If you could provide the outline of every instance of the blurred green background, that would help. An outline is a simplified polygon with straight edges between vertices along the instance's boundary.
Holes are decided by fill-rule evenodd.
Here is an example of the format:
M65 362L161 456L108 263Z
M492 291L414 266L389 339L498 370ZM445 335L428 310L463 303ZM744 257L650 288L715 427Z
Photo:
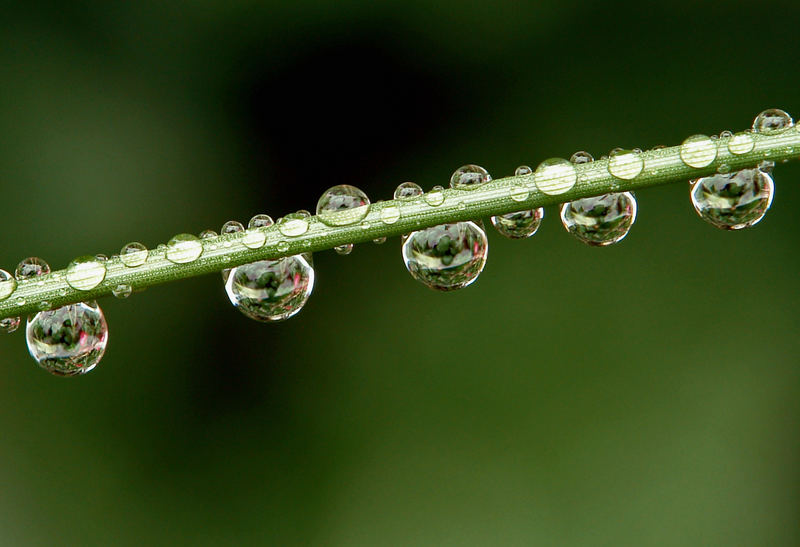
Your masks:
M552 207L532 239L508 242L492 231L489 263L477 283L461 292L438 294L413 281L402 265L398 238L380 246L360 244L348 258L328 252L315 256L319 284L304 311L285 324L257 325L231 308L217 274L148 290L126 301L102 300L111 331L109 348L98 370L78 379L51 378L28 357L21 331L0 341L0 545L280 544L329 545L798 545L800 541L800 382L797 290L800 164L776 166L776 200L762 224L740 233L721 232L696 218L683 183L639 192L639 219L625 242L610 248L588 248L565 234ZM264 211L275 217L300 208L313 209L321 190L338 183L356 183L375 200L389 198L396 184L412 179L426 188L445 183L458 165L478 162L499 178L519 165L586 149L598 156L613 148L677 144L689 134L745 129L763 108L779 106L800 117L798 3L719 4L701 1L656 4L552 2L261 2L243 1L21 2L4 7L0 25L0 215L3 219L0 267L10 270L25 256L38 255L60 269L78 254L115 252L131 239L153 247L178 232L197 232Z

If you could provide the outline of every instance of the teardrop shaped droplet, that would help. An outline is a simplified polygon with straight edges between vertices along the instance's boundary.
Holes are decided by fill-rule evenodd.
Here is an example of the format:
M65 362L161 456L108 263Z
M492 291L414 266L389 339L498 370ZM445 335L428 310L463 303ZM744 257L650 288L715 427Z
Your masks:
M449 291L468 286L475 281L484 268L488 253L488 241L484 230L473 221L439 225L412 232L405 240L402 247L402 254L406 267L413 278L434 290Z
M481 185L492 180L490 175L487 170L480 166L472 164L468 164L460 167L451 175L450 182L450 187L454 189L465 190L472 190L477 188Z
M0 269L0 301L7 299L15 290L17 286L17 282L15 278L8 272L4 270Z
M577 173L573 164L562 158L551 158L540 163L535 172L535 183L538 189L542 192L549 195L557 195L562 194L572 189L577 181Z
M10 317L8 318L4 318L0 320L0 332L9 334L15 332L18 328L21 322L21 317Z
M393 197L395 199L410 199L421 195L424 193L421 187L417 184L413 182L404 182L397 186L394 192Z
M693 182L691 189L692 204L700 217L716 227L727 230L737 230L752 226L762 219L771 205L774 193L774 184L771 176L759 168L754 168L700 178Z
M492 216L491 219L492 224L499 233L504 236L511 239L520 239L529 237L535 234L541 224L544 213L544 208L538 208L533 210L526 210L499 215Z
M226 291L232 304L243 314L255 320L269 322L285 320L298 313L306 303L314 287L315 273L313 268L302 254L275 260L265 260L239 266L231 270L226 283Z
M237 233L244 231L244 226L239 222L235 220L231 220L224 223L220 230L221 235Z
M343 256L345 255L349 255L352 251L354 247L355 246L351 243L347 244L341 245L334 247L334 251L338 254Z
M682 160L687 166L695 168L702 168L711 164L717 158L717 144L706 135L693 135L684 140L680 148L680 156Z
M129 297L132 293L132 286L128 284L117 284L112 290L113 296L119 299L124 299Z
M610 155L608 161L608 170L611 175L622 180L631 180L637 177L642 171L644 167L644 162L639 153L633 151L620 149L614 149Z
M630 192L612 193L594 197L585 198L568 203L562 204L560 214L562 223L565 229L581 241L592 246L606 246L621 241L628 233L636 218L637 210L636 200Z
M278 220L278 228L281 233L289 237L296 237L302 235L308 231L309 225L306 219L306 216L301 213L290 213Z
M201 256L203 250L203 246L198 237L191 234L184 233L175 235L167 244L165 255L168 260L176 264L182 264L191 263Z
M122 247L120 254L120 259L123 264L128 267L138 267L144 264L148 257L148 250L144 245L138 242L131 242Z
M325 191L320 198L316 207L316 213L320 221L331 226L345 226L360 222L368 213L370 201L366 194L358 188L354 186L344 184L332 187Z
M425 201L430 205L435 207L441 205L444 201L444 196L443 192L444 188L438 185L432 188L430 192L426 193L424 196Z
M27 279L49 274L50 272L50 267L45 261L37 257L28 257L19 263L15 271L15 276L17 280Z
M108 328L102 311L95 302L85 302L65 306L51 311L42 311L27 321L26 334L28 349L31 355L42 368L55 375L62 376L72 376L86 373L94 368L103 356L108 341Z
M766 109L758 114L753 123L752 130L758 133L776 133L789 128L793 125L792 117L786 112L780 109Z
M86 291L96 287L105 279L106 273L106 267L104 263L99 261L93 256L86 256L78 257L71 261L66 270L66 281L73 289Z

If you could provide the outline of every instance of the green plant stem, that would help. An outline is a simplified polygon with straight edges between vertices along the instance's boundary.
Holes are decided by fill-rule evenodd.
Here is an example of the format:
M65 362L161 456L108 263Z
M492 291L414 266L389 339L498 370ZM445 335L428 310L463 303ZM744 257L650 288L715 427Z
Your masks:
M685 181L716 173L723 163L732 171L757 165L764 160L779 162L798 158L800 154L800 131L796 127L776 134L751 134L755 146L747 153L736 155L728 150L729 137L717 139L717 158L704 168L694 168L685 164L680 157L680 146L645 151L638 155L645 161L641 174L630 180L618 179L609 173L609 159L576 165L577 181L569 191L555 195L548 195L537 188L535 175L514 176L495 180L471 190L447 189L443 191L444 201L438 206L429 205L424 196L411 199L386 201L372 204L366 217L360 222L346 226L328 226L313 216L307 219L309 227L304 234L292 237L282 234L277 225L262 229L266 238L264 246L256 250L242 244L245 233L229 234L203 240L204 251L199 258L187 264L175 264L166 259L164 248L151 250L145 264L133 268L125 266L117 257L108 260L106 278L96 287L87 291L76 290L67 284L64 269L33 279L21 280L14 294L0 302L0 317L27 315L38 311L106 296L118 285L130 285L135 290L154 285L214 272L255 261L329 249L339 245L370 241L376 238L394 236L435 225L478 218L572 201L580 198L612 192L632 191L651 186ZM400 218L390 224L382 220L390 207L397 207ZM526 189L529 196L520 200Z

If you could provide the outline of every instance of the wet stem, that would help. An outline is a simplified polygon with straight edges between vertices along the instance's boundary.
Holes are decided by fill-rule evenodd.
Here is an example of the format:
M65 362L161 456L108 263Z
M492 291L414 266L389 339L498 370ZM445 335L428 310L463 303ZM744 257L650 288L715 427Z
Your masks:
M19 280L16 290L0 302L0 318L25 315L110 295L117 286L130 285L135 291L154 285L214 272L257 261L330 249L343 245L399 235L435 225L470 220L572 201L581 198L615 192L633 191L656 185L679 183L720 172L726 172L756 166L764 160L778 162L800 158L800 131L794 127L777 133L741 133L712 140L689 137L683 145L629 153L569 167L547 160L533 173L499 179L467 189L445 189L432 200L432 194L371 204L363 220L349 225L330 226L314 215L302 220L201 239L202 250L196 258L184 263L176 263L167 258L167 249L162 247L150 251L144 263L134 267L126 266L117 256L106 261L106 276L101 282L89 290L77 290L67 283L65 269L35 278ZM261 231L256 240L260 242L263 233L263 245L253 249L253 230Z

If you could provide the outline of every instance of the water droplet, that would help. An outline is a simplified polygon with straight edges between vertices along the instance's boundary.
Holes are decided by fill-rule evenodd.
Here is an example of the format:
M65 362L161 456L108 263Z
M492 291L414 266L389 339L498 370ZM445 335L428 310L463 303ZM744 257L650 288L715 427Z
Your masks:
M718 166L717 171L718 173L723 174L729 173L731 169L729 165L725 163L722 163Z
M301 209L297 211L296 211L295 215L296 215L300 218L304 218L306 219L313 215L307 210Z
M299 236L307 232L309 227L308 223L302 214L290 213L278 220L278 228L281 233L289 237L294 237Z
M289 246L288 242L284 241L280 241L277 245L277 248L279 252L283 253L289 250Z
M40 301L37 307L40 311L44 311L49 310L52 308L52 304L48 301L46 300L42 300L44 301Z
M191 263L201 256L203 249L202 243L195 235L183 233L185 234L178 234L169 240L167 245L166 254L166 259L176 264L182 264Z
M728 142L728 149L732 154L737 155L746 154L753 150L755 142L752 136L749 133L741 132L734 135Z
M491 177L486 169L480 166L472 164L460 166L451 176L450 181L450 187L454 189L465 190L472 190L487 182L492 181Z
M394 192L393 197L395 199L410 199L422 195L423 191L421 187L417 184L413 182L404 182L397 186Z
M529 198L529 192L527 188L519 185L515 185L510 188L509 193L511 199L518 202L522 202Z
M37 257L28 257L19 263L15 271L15 276L17 280L22 280L49 274L50 272L50 267L45 261Z
M432 206L437 206L441 205L444 201L443 187L438 185L432 188L431 191L425 194L424 198L427 203Z
M522 166L518 166L515 170L515 176L525 176L530 175L534 172L533 171L531 167L527 165L520 165Z
M15 332L18 328L21 322L21 317L11 317L0 320L0 332L7 333L9 334Z
M108 261L108 259L107 255L100 253L99 253L95 255L95 258L97 261L104 262Z
M644 162L640 155L631 151L621 150L609 156L608 165L608 170L611 175L620 179L627 180L631 180L637 177L642 171L644 167Z
M218 234L213 230L208 229L203 231L198 236L202 239L208 239L212 238L217 237Z
M237 233L244 231L244 226L239 222L234 220L230 220L223 224L220 231L221 235Z
M606 246L621 241L628 233L636 218L637 210L636 200L630 192L612 193L599 196L580 199L562 205L560 214L562 223L565 229L581 241L593 246Z
M537 168L535 174L535 183L539 190L544 193L550 195L557 195L562 194L568 191L574 186L577 181L577 173L573 164L566 159L558 158L553 158L543 161Z
M274 223L273 219L267 214L257 214L251 218L248 224L248 228L252 229L255 228L266 228L272 226Z
M143 265L147 259L148 255L148 250L143 244L136 242L132 242L124 245L120 252L120 259L123 264L128 267L137 267Z
M364 219L368 212L370 201L366 194L358 188L354 186L344 184L332 187L325 191L317 203L316 212L320 221L331 226L344 226L354 224Z
M106 273L106 268L104 263L96 260L95 256L82 256L71 261L66 270L66 281L73 289L86 291L95 288L105 279Z
M383 207L380 212L380 219L386 224L390 225L396 223L400 219L401 215L400 209L396 206L392 205L388 205Z
M529 237L536 233L541 223L544 213L544 208L540 208L533 210L526 210L493 216L490 218L493 225L501 235L513 239L519 239Z
M112 289L112 293L116 298L123 299L128 298L132 293L132 289L131 285L127 284L118 284Z
M257 249L262 247L266 241L266 234L261 229L255 228L250 228L245 231L245 233L242 238L242 242L245 247L252 249Z
M733 134L731 131L727 130L723 130L719 135L720 138L729 138L733 136Z
M748 227L757 223L764 217L772 202L774 191L774 184L770 175L758 169L746 169L727 174L721 174L700 178L693 182L690 192L693 206L702 219L719 228L727 230L736 230Z
M0 301L7 299L14 291L17 286L17 282L15 278L8 272L4 270L0 269Z
M593 162L594 160L593 156L589 153L585 151L577 151L571 156L569 161L574 164L583 164Z
M370 229L371 225L370 222L366 221L365 221L361 223L361 227L363 230L367 230Z
M682 160L687 166L695 168L702 168L708 166L716 159L717 153L717 144L705 135L693 135L684 140L680 148L680 156Z
M381 236L383 237L380 237L373 239L373 243L376 244L382 244L386 242L387 238L385 236Z
M753 123L752 130L758 133L775 133L789 128L793 125L793 121L790 115L785 111L778 109L767 109L758 114Z
M467 207L466 203L464 201L460 201L457 205L458 210L464 211Z
M26 304L26 300L24 298L20 297L19 296L16 300L17 307L18 306L22 306Z
M108 336L108 328L102 311L95 302L71 304L52 311L42 311L27 321L26 334L28 349L31 355L42 368L55 375L62 376L72 376L86 373L94 368L102 357L106 347Z
M352 251L354 247L355 246L351 243L350 243L334 247L335 252L340 255L349 255Z
M225 288L231 302L241 313L255 320L269 322L285 320L297 314L306 303L314 287L315 272L304 255L296 255L276 260L259 261L234 268L230 273Z
M473 283L484 268L488 252L488 242L484 230L474 222L460 222L435 226L412 232L405 240L402 247L402 256L408 270L415 279L434 290L447 291L458 289Z

